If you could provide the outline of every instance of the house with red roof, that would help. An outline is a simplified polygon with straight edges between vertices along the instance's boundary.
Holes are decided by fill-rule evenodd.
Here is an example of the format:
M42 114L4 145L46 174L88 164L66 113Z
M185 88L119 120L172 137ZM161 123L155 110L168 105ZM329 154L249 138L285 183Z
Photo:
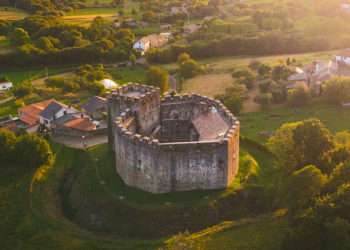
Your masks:
M26 128L27 132L31 133L32 132L36 132L40 124L40 113L48 107L54 100L55 99L50 99L40 102L31 104L23 107L18 110L19 120L23 122L26 126Z

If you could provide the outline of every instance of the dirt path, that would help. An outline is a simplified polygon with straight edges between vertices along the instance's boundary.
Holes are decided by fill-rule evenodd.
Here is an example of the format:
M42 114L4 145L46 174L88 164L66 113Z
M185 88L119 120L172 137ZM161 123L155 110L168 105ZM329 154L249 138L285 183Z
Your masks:
M4 104L14 99L14 97L10 97L2 100L0 100L0 105Z
M41 78L36 79L31 82L33 84L31 85L37 86L44 85L46 80L47 80L47 77L46 76ZM51 77L64 77L64 78L68 77L73 76L73 73L71 72L66 72L64 73L57 74L48 76Z

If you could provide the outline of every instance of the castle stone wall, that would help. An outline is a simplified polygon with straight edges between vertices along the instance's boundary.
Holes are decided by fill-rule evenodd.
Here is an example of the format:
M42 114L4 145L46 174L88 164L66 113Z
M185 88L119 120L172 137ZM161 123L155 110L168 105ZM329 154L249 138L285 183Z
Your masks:
M187 95L183 96L167 96L159 103L160 109L160 119L158 123L175 119L189 120L207 109L214 106L226 121L230 128L222 139L207 141L161 142L157 139L151 137L138 128L141 119L149 119L136 114L141 109L133 109L132 105L127 108L113 119L113 143L115 152L116 168L118 173L126 184L153 193L164 193L176 191L184 191L198 189L217 189L224 188L231 184L238 170L239 156L239 122L219 101L196 95ZM156 109L155 105L159 100L154 100L150 106L142 111L145 117L151 111Z

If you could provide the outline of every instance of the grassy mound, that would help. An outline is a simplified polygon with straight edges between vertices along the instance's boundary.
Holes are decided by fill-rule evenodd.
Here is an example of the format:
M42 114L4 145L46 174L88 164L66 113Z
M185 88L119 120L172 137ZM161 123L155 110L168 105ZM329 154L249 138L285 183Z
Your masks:
M260 193L251 193L248 199L241 198L248 194L234 192L234 189L205 192L195 192L177 193L169 195L153 195L134 189L125 186L115 174L112 157L108 153L105 147L98 147L88 152L70 149L57 145L53 145L57 160L53 169L44 175L40 182L34 184L33 192L28 191L34 174L22 168L12 167L5 171L1 168L2 174L0 178L0 218L2 222L0 229L0 240L2 244L2 249L157 249L167 242L167 237L160 237L187 230L194 231L203 230L188 236L198 240L205 239L204 249L214 249L219 239L225 239L229 243L221 242L219 246L241 246L241 240L234 235L247 234L251 230L259 231L261 240L251 245L263 244L273 238L269 233L264 231L265 221L254 222L254 218L247 226L234 223L224 230L204 229L208 226L223 228L219 225L215 226L218 222L257 214L247 208L262 205L255 202ZM248 157L248 149L241 152L243 159L247 158L249 162L255 162L252 158L257 159L255 153ZM278 231L281 223L274 219L266 223ZM242 160L242 166L247 166L247 173L256 168ZM265 170L265 166L259 166L259 174L256 181ZM237 183L235 188L239 187L242 183ZM247 247L241 249L256 249ZM258 209L260 213L265 209ZM253 229L246 230L246 226ZM144 238L149 240L139 240Z

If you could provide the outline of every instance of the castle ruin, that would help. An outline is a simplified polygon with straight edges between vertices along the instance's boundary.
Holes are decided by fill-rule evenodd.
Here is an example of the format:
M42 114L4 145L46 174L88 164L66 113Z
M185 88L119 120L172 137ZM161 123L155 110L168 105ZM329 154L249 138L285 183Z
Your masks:
M221 102L210 98L195 94L189 95L165 95L161 100L159 88L137 84L128 84L121 87L109 95L108 102L109 136L109 143L115 154L116 170L126 184L153 193L164 193L176 191L185 191L199 189L218 189L225 188L232 183L238 171L239 157L239 122Z

